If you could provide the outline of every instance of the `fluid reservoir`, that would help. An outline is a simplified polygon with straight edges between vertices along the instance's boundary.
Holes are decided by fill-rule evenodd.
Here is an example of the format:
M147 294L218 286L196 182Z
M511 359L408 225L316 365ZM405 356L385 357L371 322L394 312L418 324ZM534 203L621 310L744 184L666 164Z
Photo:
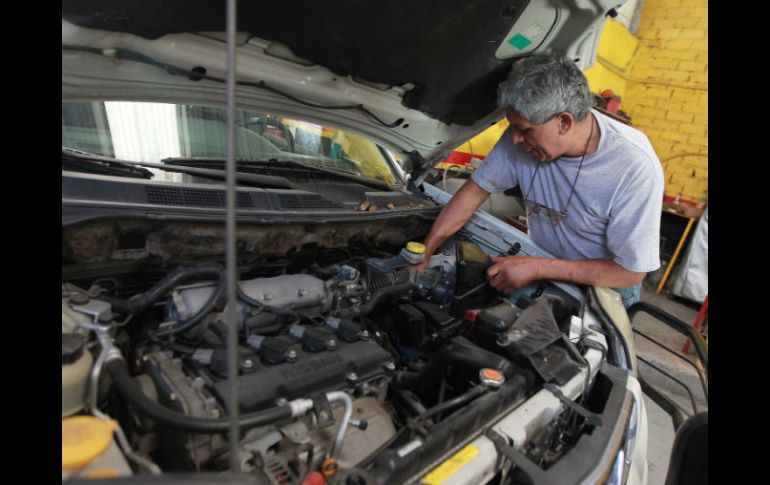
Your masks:
M401 250L400 255L411 264L417 264L423 262L424 255L426 248L423 244L416 242L412 242L407 243L406 247Z
M93 358L90 352L85 349L86 340L84 336L76 333L62 333L62 418L79 412L85 406L87 398L88 381L93 363Z
M112 420L105 420L90 416L80 415L62 419L62 478L104 478L131 475L131 470L129 466L113 438L113 433L117 427L117 423Z

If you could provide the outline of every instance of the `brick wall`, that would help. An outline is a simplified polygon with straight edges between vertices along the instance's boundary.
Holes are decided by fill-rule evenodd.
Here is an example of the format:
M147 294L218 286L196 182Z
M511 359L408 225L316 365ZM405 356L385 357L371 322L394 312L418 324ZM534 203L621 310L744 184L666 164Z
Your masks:
M696 201L707 199L708 177L708 8L706 0L646 0L637 34L639 45L630 66L626 88L621 107L632 119L633 124L648 135L663 165L666 178L666 194Z

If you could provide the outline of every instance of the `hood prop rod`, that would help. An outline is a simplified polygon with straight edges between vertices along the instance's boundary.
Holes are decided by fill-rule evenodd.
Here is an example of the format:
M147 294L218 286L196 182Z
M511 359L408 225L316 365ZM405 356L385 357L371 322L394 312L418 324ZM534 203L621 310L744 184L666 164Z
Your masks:
M226 7L227 51L227 140L226 165L226 284L227 307L224 315L228 330L227 335L227 367L228 383L230 430L228 435L230 452L229 454L230 470L232 474L241 474L239 446L239 414L237 381L238 377L237 343L238 331L236 289L236 255L235 172L235 119L236 33L237 27L236 0L227 0Z

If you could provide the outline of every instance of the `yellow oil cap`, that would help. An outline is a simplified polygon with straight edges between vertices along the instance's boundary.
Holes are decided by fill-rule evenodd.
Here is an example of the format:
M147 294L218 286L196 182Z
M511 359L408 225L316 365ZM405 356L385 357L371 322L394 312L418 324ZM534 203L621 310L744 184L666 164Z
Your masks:
M424 244L416 242L408 242L406 246L406 249L411 252L417 254L424 254L426 250L426 248Z
M76 416L62 420L62 469L77 469L85 466L106 451L112 442L112 434L118 424L112 420L103 420L90 416Z

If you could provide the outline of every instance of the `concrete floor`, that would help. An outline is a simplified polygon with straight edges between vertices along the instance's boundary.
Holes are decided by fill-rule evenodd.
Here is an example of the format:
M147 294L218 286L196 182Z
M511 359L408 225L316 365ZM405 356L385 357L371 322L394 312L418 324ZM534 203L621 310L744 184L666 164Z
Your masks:
M670 416L646 395L645 402L648 420L648 485L662 485L666 478L674 435L674 428ZM690 365L652 343L647 339L637 334L635 340L637 356L670 373L685 383L691 388L698 412L707 410L708 405L695 369ZM698 307L694 302L689 305L685 302L668 297L664 291L659 295L655 295L655 286L651 283L644 283L641 299L692 325L698 313ZM642 332L684 356L681 351L686 339L648 315L640 313L634 318L634 329ZM639 365L640 375L648 382L679 404L688 414L692 414L692 402L683 388L640 360ZM694 354L685 355L691 363L695 362Z

